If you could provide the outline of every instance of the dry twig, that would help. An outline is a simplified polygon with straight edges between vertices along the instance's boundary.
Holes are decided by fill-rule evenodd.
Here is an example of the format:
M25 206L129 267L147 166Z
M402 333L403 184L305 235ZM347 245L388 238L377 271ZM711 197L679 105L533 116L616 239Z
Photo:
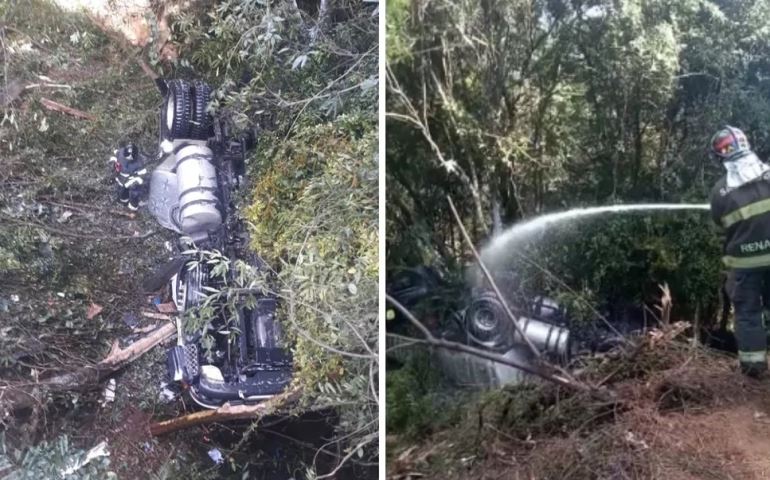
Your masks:
M92 121L96 120L95 116L81 110L76 109L59 103L46 98L41 98L40 101L41 103L46 109L63 113L76 117Z

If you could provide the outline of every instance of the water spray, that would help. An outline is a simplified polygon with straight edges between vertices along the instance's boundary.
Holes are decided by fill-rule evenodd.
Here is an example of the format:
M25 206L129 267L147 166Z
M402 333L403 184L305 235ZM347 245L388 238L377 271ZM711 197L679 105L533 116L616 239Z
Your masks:
M490 243L481 250L482 261L490 260L497 258L507 250L550 226L584 217L607 213L616 213L640 211L666 210L670 211L681 210L710 210L709 204L633 204L629 205L617 205L571 209L571 210L546 214L511 226L501 234L492 239Z

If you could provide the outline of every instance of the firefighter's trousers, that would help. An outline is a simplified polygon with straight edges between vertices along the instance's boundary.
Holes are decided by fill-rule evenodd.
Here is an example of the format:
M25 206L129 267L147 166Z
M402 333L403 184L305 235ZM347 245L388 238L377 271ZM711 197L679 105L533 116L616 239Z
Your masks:
M765 270L745 271L737 270L733 272L734 280L731 295L735 311L735 331L741 368L744 373L751 375L757 375L767 370L767 336L763 320L763 305L770 305L770 268Z

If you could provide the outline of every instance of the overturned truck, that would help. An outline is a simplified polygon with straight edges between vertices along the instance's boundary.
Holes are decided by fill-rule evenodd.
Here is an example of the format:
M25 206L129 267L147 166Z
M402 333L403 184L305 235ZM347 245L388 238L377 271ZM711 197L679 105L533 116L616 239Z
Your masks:
M388 279L387 290L392 297L417 315L435 336L492 351L523 365L536 361L530 349L529 343L550 361L566 364L578 354L608 350L623 342L625 336L646 329L644 310L630 306L612 305L597 313L601 320L588 325L584 322L576 322L565 307L555 300L536 292L525 291L515 273L503 269L495 272L494 276L508 306L516 318L520 331L514 327L500 299L491 289L483 287L454 287L435 269L425 266L402 270ZM469 386L493 386L524 381L529 377L523 371L455 352L436 351L443 370L457 383ZM387 326L394 333L408 333L408 322L394 310L395 317ZM486 285L484 280L465 281L472 285ZM392 348L397 338L388 338ZM446 299L451 299L449 306Z
M259 402L281 393L292 380L292 358L283 346L283 333L276 319L276 297L256 290L247 292L251 299L236 302L234 315L225 308L214 309L215 317L207 320L205 328L192 332L184 326L186 313L198 308L212 292L232 283L233 269L228 269L223 277L213 272L213 263L200 260L202 252L219 251L231 261L241 260L258 270L265 270L264 262L248 248L248 234L232 196L244 183L246 152L255 144L253 135L231 138L227 123L206 112L212 87L200 81L171 80L160 85L165 99L159 115L160 131L159 163L151 174L148 203L148 209L160 225L178 234L175 256L145 280L145 291L157 291L166 285L179 314L177 345L168 351L167 366L170 379L187 390L194 401L205 408L217 408L225 403L244 404ZM204 336L208 337L206 348L202 346Z

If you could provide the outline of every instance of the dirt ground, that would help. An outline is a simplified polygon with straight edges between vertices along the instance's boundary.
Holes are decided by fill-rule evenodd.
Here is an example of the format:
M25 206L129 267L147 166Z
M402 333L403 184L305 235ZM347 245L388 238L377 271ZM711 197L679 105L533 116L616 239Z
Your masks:
M9 304L0 317L7 343L25 359L24 367L2 369L3 382L25 379L31 368L46 376L48 365L66 369L103 358L114 339L124 343L137 339L133 329L160 323L141 314L154 308L139 286L143 278L170 255L166 246L175 237L159 227L144 207L135 215L117 202L109 157L120 142L135 141L145 151L154 155L157 141L156 113L162 99L151 79L141 71L138 52L128 50L82 14L62 12L38 0L26 8L19 7L9 10L7 22L13 26L4 37L6 76L0 87L6 119L0 127L0 146L5 162L0 199L0 233L12 232L0 240L0 251L11 251L28 266L21 274L1 278L0 297ZM192 407L179 400L162 401L160 393L165 375L165 349L161 345L113 377L116 381L115 402L101 405L102 386L52 397L47 409L36 409L0 424L6 445L23 451L40 442L66 436L74 447L87 450L105 439L112 466L119 478L176 478L183 463L217 470L204 449L195 449L202 434L197 430L158 439L149 436L149 422L177 415ZM45 108L43 98L86 112L92 120ZM38 343L57 346L55 353L30 348ZM13 84L27 86L10 91Z
M391 437L388 441L388 479L420 479L614 479L751 480L770 479L770 378L750 380L737 373L735 358L717 352L674 345L647 352L636 362L654 367L638 371L608 387L617 394L617 402L597 409L591 400L580 400L588 413L576 423L562 418L546 428L514 426L507 409L471 409L466 422L415 442ZM539 415L561 407L543 402Z

